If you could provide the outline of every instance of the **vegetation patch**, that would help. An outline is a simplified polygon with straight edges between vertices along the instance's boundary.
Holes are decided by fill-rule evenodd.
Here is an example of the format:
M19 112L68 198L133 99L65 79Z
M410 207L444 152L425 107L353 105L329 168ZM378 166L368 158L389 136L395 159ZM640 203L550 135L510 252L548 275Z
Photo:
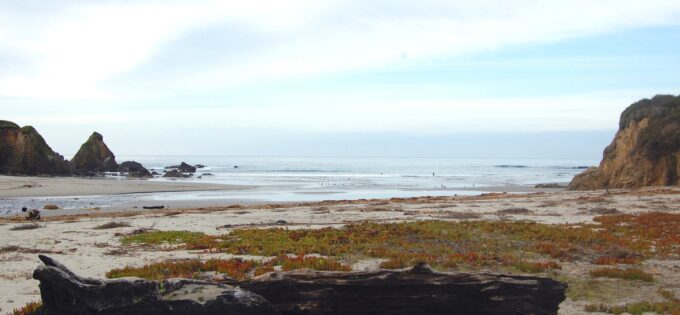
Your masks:
M225 274L235 279L244 279L249 271L258 265L258 263L250 260L232 259L225 260L221 259L212 259L205 261L196 259L189 260L173 261L171 260L147 265L140 267L127 267L120 269L113 269L105 274L107 278L136 277L152 280L162 280L170 278L196 278L200 273L207 272L216 272Z
M589 275L596 278L600 277L621 279L628 280L637 280L647 282L653 282L654 278L652 274L647 273L640 269L632 268L625 269L613 268L606 267L602 268L595 269L589 272Z
M41 306L42 308L42 302L32 302L28 303L24 306L18 309L14 309L12 313L10 314L15 315L25 315L32 314L37 311Z
M208 238L205 234L199 232L179 231L150 231L129 235L122 238L122 244L129 244L138 243L150 245L173 244L180 244L195 243Z
M665 301L661 301L653 302L645 301L614 306L601 304L589 304L585 306L585 312L599 312L613 314L627 314L640 315L650 313L680 315L680 301L674 296L672 292L664 290L659 290L658 292Z
M520 261L513 266L521 271L531 273L538 273L545 272L551 270L560 270L563 268L557 262L553 261L536 262L532 262Z
M382 224L368 222L348 225L338 228L289 230L285 228L253 229L236 229L225 235L212 236L194 232L174 231L153 231L125 237L122 243L164 244L185 244L186 249L277 257L288 255L320 254L326 257L345 258L349 256L388 259L382 264L382 268L404 268L423 261L436 268L452 268L507 267L524 272L557 269L558 262L554 261L548 265L537 265L529 262L550 258L561 261L585 260L592 261L598 259L602 253L613 248L640 261L653 257L664 258L676 258L680 256L680 214L656 213L646 213L635 215L612 215L595 217L596 224L574 225L548 225L531 222L506 221L464 221L458 222L436 221L424 221ZM634 262L626 258L615 258L606 264ZM608 258L600 258L601 263L605 262Z
M350 271L352 267L342 264L335 259L310 256L281 256L264 263L252 260L244 260L236 258L230 259L213 259L202 261L197 259L176 261L170 260L138 267L127 267L119 269L114 269L106 273L106 278L138 277L150 280L162 280L170 278L200 278L205 272L215 272L227 275L232 278L240 280L259 275L279 269L286 271L301 269L311 269L323 271Z
M624 257L602 256L598 256L594 262L597 265L610 265L623 264L627 264L631 265L640 263L640 259L635 257Z

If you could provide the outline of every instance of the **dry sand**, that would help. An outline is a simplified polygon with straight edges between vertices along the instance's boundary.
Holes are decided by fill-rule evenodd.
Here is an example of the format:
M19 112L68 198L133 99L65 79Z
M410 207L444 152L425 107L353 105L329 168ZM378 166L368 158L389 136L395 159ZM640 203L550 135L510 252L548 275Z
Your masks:
M137 193L193 191L228 190L245 188L243 186L188 182L154 181L142 179L93 178L57 177L30 177L0 176L0 198L31 197L81 196L96 195L109 195Z
M339 225L364 220L391 222L426 219L457 220L473 214L482 219L495 220L531 220L550 224L561 223L590 222L600 210L614 208L623 213L654 211L679 211L680 189L614 191L605 197L604 192L569 192L517 194L491 194L469 197L428 197L284 204L278 205L250 205L238 207L223 207L163 210L148 212L94 213L70 216L50 217L39 223L41 227L31 230L16 231L10 229L25 222L18 219L0 219L0 315L28 302L40 300L38 282L31 278L31 273L38 264L37 253L47 253L82 275L102 278L107 270L128 265L137 266L167 259L186 258L231 257L226 254L208 254L192 251L155 251L144 247L122 246L116 233L128 233L135 229L151 227L162 230L186 230L217 234L226 233L233 228L250 225L263 226L273 225L276 220L285 220L288 228L310 228ZM567 300L561 306L560 314L582 314L584 302ZM678 281L678 271L671 268L679 262L673 261L668 268L655 267L660 274L659 281ZM97 230L92 228L114 220L128 222L132 227ZM497 211L510 208L527 208L526 213L521 215L499 215ZM379 262L366 261L355 264L354 269L376 268ZM565 264L565 272L571 270L583 272L578 265ZM59 179L46 179L42 185L58 185ZM7 246L18 246L20 250L1 252Z

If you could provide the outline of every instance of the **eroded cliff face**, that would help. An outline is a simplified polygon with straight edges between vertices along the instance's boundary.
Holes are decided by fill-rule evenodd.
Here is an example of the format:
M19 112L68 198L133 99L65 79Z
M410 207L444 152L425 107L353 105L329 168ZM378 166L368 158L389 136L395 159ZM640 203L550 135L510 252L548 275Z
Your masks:
M4 121L0 121L0 173L12 175L66 175L70 174L70 168L68 162L60 155L52 150L39 133L32 126L26 126L22 128L12 122Z
M100 172L114 172L118 171L118 165L115 160L115 156L103 141L103 136L95 131L80 148L71 161L72 168L76 174L84 174Z
M604 151L603 158L598 168L592 168L576 176L569 185L569 189L580 190L611 188L636 188L648 186L669 186L678 185L678 174L680 174L680 118L680 96L658 95L653 98L640 101L630 106L622 113L618 132L612 142Z

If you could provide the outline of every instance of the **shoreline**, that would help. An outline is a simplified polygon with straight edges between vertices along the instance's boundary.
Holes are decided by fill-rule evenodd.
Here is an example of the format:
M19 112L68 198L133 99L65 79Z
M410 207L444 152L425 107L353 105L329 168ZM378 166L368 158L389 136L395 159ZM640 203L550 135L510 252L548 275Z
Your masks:
M247 186L207 183L164 181L150 181L145 179L111 178L52 177L32 177L0 175L0 198L29 198L58 197L99 196L106 196L132 194L178 192L231 190L248 189L253 186Z
M0 199L3 203L0 207L0 217L8 217L18 214L22 207L42 209L47 205L56 205L59 209L42 211L43 216L77 215L93 212L129 212L140 211L145 206L162 206L166 208L179 209L277 203L296 203L330 201L343 202L349 200L403 198L434 196L470 196L488 193L511 193L558 192L564 189L538 189L530 185L508 184L504 185L451 188L430 190L395 186L374 187L335 187L331 190L320 188L277 186L250 186L242 185L198 182L191 180L153 180L112 177L105 178L0 176Z

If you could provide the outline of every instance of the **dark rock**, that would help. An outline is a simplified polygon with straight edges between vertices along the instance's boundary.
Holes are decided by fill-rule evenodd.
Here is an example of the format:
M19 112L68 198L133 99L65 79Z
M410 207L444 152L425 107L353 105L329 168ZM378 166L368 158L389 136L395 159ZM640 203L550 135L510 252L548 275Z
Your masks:
M189 174L185 174L177 170L169 170L171 171L167 171L163 176L163 177L174 178L187 178L192 176Z
M574 190L582 190L616 188L637 188L649 186L671 186L680 184L679 178L680 168L680 96L666 95L658 95L650 99L644 99L629 106L621 115L619 129L612 142L604 151L599 167L588 169L584 172L574 177L568 188Z
M176 165L165 167L165 169L177 170L184 173L195 173L196 171L196 167L190 165L182 161L180 165Z
M210 173L202 173L201 176L214 176L214 174Z
M12 122L0 120L0 174L15 175L70 175L71 171L68 162L60 155L52 150L35 128L28 126L21 128Z
M199 169L205 168L205 165L199 164L197 164L193 166L196 168Z
M144 206L141 208L146 209L163 209L166 207L164 206L160 205L162 206Z
M152 175L148 169L144 168L142 164L134 161L125 161L118 166L118 171L122 173L126 173L128 177L145 178L152 177Z
M534 186L534 188L545 189L553 189L566 188L566 186L558 184L559 183L549 183L545 184L538 184Z
M43 305L37 314L64 315L92 315L96 314L119 315L146 314L144 315L177 314L211 315L224 314L278 314L268 301L258 295L239 288L217 283L185 279L171 279L161 282L144 280L139 278L124 278L112 280L102 280L77 276L66 267L46 256L40 255L40 260L45 264L34 271L33 278L40 281L40 288Z
M526 168L529 166L521 165L495 165L495 167L500 168Z
M90 173L109 172L114 172L118 171L118 165L115 160L115 156L103 141L103 136L95 131L84 144L83 143L78 151L71 161L71 165L75 174L81 175Z

